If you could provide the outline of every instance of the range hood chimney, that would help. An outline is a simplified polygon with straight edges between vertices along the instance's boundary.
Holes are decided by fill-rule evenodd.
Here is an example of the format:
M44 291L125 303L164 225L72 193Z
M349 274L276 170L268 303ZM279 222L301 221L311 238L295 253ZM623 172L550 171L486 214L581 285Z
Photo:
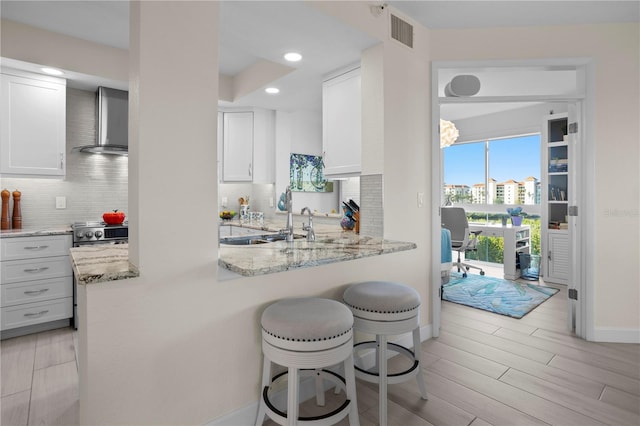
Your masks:
M116 89L103 87L99 87L96 94L96 143L92 145L73 148L73 151L77 151L86 153L120 155L128 156L128 92Z

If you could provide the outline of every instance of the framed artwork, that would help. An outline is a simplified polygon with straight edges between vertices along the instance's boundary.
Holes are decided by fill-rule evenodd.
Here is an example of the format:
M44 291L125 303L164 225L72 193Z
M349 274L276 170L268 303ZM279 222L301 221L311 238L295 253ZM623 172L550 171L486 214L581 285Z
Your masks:
M302 154L291 154L290 159L290 186L292 191L305 192L333 192L333 183L326 180L323 175L324 164L321 156L308 155Z

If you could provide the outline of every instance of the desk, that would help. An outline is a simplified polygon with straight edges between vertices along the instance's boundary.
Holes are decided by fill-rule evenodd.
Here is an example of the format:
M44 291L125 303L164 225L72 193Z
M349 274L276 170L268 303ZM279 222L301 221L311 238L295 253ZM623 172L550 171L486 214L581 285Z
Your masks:
M504 239L503 251L503 264L504 278L510 280L514 280L520 277L520 270L516 268L516 259L517 253L530 253L530 225L517 226L509 225L503 226L498 224L476 223L469 223L469 228L471 232L481 231L480 236L489 237L499 237Z

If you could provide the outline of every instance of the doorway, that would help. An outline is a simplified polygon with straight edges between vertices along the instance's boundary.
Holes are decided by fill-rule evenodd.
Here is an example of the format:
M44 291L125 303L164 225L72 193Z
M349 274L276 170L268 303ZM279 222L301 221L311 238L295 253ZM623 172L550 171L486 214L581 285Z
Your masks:
M584 116L589 109L587 85L589 78L590 61L586 59L549 60L509 62L494 61L474 62L434 62L432 66L432 168L432 233L440 235L440 208L443 204L443 184L442 151L440 147L438 125L442 116L455 117L470 117L490 113L495 117L526 106L540 105L543 110L553 111L554 105L562 105L577 130L570 137L573 144L584 152L578 153L574 170L574 197L570 202L575 210L587 215L592 198L587 185L582 185L585 161L593 156L593 144L580 144L579 141L586 141L587 121ZM572 232L569 241L570 265L569 288L571 295L580 294L579 300L567 299L569 315L566 325L580 337L586 337L592 324L592 317L586 303L592 293L592 284L588 280L590 266L583 260L586 255L584 247L590 233L586 232L586 217L573 216L570 220ZM440 260L440 238L433 238L432 279L432 335L438 337L440 324L441 291ZM506 131L525 133L542 133L542 113L534 124L510 120L506 123L480 119L494 136ZM460 76L476 76L481 89L470 95L460 96L451 93L451 84L454 78ZM465 137L475 137L467 133Z

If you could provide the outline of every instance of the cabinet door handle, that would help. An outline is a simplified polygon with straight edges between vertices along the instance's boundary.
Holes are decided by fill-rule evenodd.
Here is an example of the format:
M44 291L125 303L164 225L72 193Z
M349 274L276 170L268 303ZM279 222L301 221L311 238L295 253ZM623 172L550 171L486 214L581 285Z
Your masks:
M61 170L64 169L64 153L60 153L59 156L60 154L60 168Z
M48 245L42 245L38 246L25 246L24 249L27 250L40 250L45 249L49 247Z
M249 176L252 176L252 164L250 163L249 162L248 171Z
M40 268L36 268L24 269L24 272L33 273L37 273L42 272L49 269L49 267L38 267Z
M552 253L549 249L548 254L548 260L552 260Z
M44 310L36 313L25 313L24 316L27 317L32 317L41 316L49 312L48 310Z
M44 288L46 289L32 290L24 291L24 294L29 295L38 295L43 293L49 290L48 288Z

